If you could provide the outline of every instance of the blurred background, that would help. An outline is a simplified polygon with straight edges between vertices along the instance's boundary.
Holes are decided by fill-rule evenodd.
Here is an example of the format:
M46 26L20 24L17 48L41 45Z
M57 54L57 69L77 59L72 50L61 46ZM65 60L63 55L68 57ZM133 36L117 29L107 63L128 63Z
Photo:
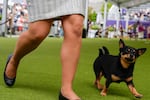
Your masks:
M137 39L149 39L150 37L150 1L148 0L141 0L143 1L137 0L86 0L86 8L84 25L83 32L83 38L121 38L132 39L130 38ZM27 4L26 0L0 0L0 36L9 37L17 36L21 34L24 31L28 29L28 23L29 25L28 18L28 13L27 8L29 4ZM50 32L49 37L63 37L63 30L60 19L56 21L54 21Z

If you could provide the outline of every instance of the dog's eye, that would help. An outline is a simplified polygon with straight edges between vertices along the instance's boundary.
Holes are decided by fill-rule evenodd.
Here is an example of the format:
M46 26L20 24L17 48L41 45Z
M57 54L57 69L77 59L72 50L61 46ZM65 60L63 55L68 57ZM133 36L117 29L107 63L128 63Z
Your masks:
M132 53L136 53L136 50L131 50Z
M130 49L127 49L123 52L126 54L130 52Z

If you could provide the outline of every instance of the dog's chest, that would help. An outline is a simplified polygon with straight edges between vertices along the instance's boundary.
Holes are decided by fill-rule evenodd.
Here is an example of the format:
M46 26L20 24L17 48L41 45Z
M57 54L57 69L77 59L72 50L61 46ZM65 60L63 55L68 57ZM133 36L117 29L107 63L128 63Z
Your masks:
M112 81L117 82L125 81L126 79L132 76L133 72L133 68L132 67L130 68L126 69L118 68L114 68L116 69L112 70L111 77Z

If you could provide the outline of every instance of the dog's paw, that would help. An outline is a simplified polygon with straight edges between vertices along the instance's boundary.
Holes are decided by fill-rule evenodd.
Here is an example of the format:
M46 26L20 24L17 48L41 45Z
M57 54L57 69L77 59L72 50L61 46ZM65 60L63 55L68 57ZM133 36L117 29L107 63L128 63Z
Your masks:
M142 98L144 96L141 94L140 94L133 95L137 98Z
M105 92L101 92L101 94L100 92L101 96L106 96L108 94Z
M108 94L101 92L101 96L106 96Z

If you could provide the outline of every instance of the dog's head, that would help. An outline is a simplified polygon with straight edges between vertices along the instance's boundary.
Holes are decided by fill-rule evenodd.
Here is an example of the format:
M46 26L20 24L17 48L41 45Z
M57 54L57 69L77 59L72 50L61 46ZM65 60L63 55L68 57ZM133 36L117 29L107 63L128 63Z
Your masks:
M119 43L120 51L119 56L120 54L121 59L127 63L135 63L136 59L141 55L145 53L146 49L147 48L138 48L138 49L128 46L127 47L122 39L120 39Z

